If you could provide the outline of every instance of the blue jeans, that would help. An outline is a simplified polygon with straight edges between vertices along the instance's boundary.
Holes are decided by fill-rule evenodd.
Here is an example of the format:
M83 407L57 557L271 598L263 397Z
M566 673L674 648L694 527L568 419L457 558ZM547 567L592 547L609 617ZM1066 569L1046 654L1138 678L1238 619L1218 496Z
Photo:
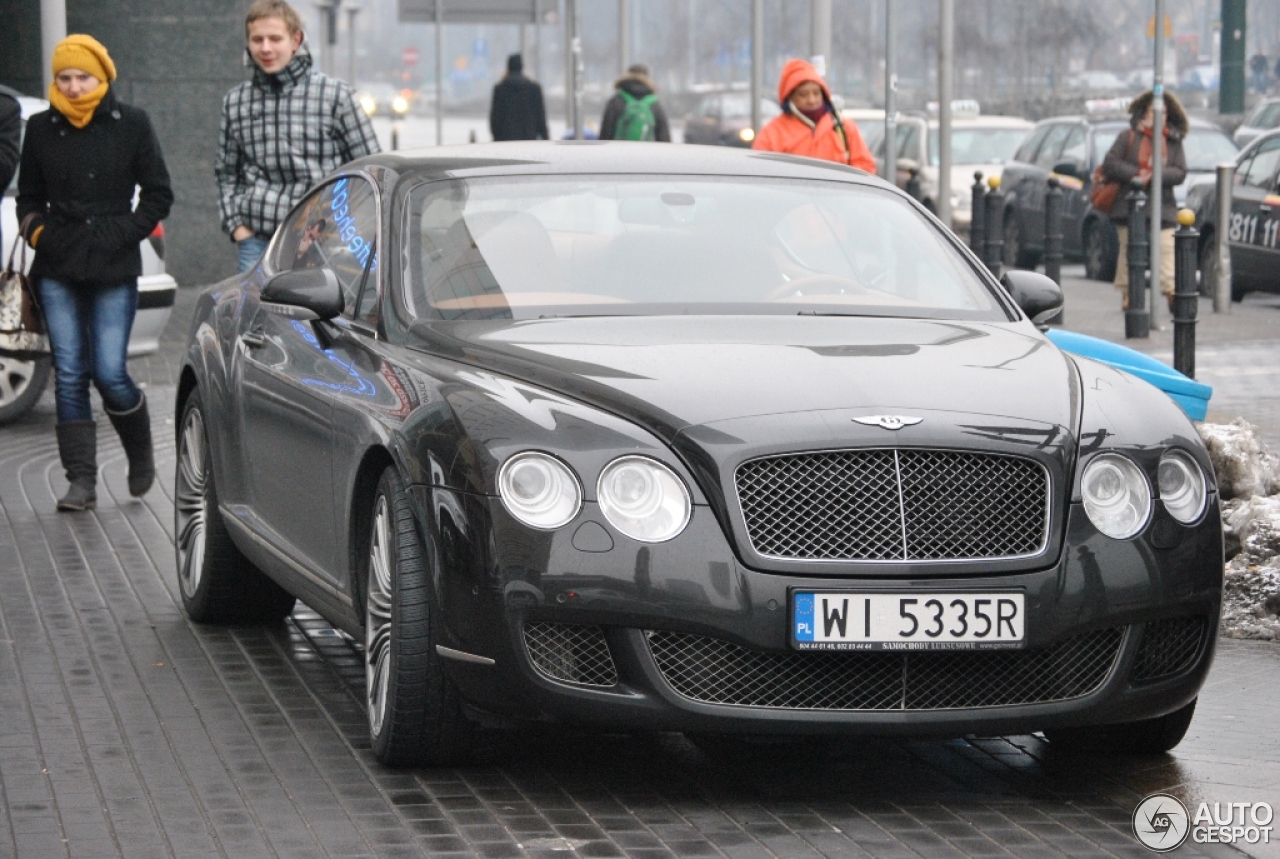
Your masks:
M253 268L265 252L269 239L254 235L237 242L238 256L238 266L237 273L242 273Z
M136 281L118 284L72 286L50 278L38 278L40 298L50 338L54 361L56 414L59 422L92 419L88 385L92 380L108 410L125 413L138 405L142 394L127 373L127 346L137 307L138 293Z

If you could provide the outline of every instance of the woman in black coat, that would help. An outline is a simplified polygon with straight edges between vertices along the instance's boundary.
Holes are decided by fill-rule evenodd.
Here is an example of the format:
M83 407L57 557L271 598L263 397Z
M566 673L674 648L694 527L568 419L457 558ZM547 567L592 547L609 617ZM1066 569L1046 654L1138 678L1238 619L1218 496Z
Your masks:
M99 390L108 416L121 438L129 462L128 491L138 497L151 487L155 474L148 409L144 395L127 373L127 346L137 306L137 279L141 273L140 244L168 213L173 200L169 177L156 136L145 112L117 101L109 85L117 73L107 50L92 37L72 34L53 51L54 84L49 89L50 110L35 114L28 122L21 159L17 213L22 233L36 253L32 268L49 332L54 358L58 446L71 489L58 502L58 510L87 510L96 505L96 428L89 401L89 382ZM135 188L140 188L137 206L133 205Z

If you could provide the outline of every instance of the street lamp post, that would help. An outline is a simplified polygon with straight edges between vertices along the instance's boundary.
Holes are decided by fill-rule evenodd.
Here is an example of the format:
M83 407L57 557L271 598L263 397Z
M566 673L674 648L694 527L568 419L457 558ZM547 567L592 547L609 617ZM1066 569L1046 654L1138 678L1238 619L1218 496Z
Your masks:
M1161 263L1162 196L1165 114L1163 76L1164 54L1164 0L1155 0L1153 95L1152 164L1151 191L1149 196L1150 214L1150 293L1148 299L1150 327L1159 331L1160 308L1156 299L1159 295L1161 286Z
M357 15L361 11L359 7L348 7L346 11L348 19L348 81L352 86L356 86L356 59L357 55L356 38L356 21Z
M892 183L896 181L896 98L897 82L894 45L895 39L894 0L885 0L885 29L886 33L885 52L885 128L883 178Z

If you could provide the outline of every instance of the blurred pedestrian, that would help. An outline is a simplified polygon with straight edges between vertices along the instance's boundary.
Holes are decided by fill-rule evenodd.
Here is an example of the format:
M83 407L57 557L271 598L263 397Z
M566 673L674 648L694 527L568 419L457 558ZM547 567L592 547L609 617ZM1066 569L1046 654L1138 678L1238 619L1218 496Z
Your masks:
M21 111L20 106L13 92L5 87L0 87L0 195L8 187L18 166L20 154L21 138ZM7 250L2 231L0 231L0 250Z
M56 432L60 457L71 487L56 505L61 512L91 509L96 505L96 426L91 410L89 387L91 381L100 393L108 417L120 437L128 460L128 491L139 497L153 484L155 472L149 414L145 396L127 373L126 352L138 300L137 279L141 273L140 245L170 211L173 200L169 176L155 132L144 110L119 102L110 84L118 74L106 47L88 35L70 35L52 53L53 82L48 93L51 108L30 117L22 150L16 210L24 238L36 252L32 267L51 342L55 372Z
M238 246L239 272L254 267L279 223L312 186L337 167L353 159L381 151L368 116L358 105L351 85L314 70L298 14L285 0L256 0L245 19L248 58L254 65L253 77L230 90L223 99L215 170L222 228Z
M629 140L671 142L668 118L656 95L656 85L650 76L649 67L643 64L632 64L626 73L615 81L615 94L606 104L599 132L599 140Z
M778 95L782 112L762 128L753 142L753 149L785 153L827 160L849 165L871 173L875 173L875 162L856 125L852 120L840 118L833 104L830 91L813 64L794 57L785 64L780 77Z
M1252 88L1255 92L1262 93L1266 92L1268 83L1267 76L1269 64L1267 58L1261 53L1257 53L1251 57L1249 64L1251 75L1251 84Z
M1110 215L1119 236L1119 256L1114 284L1122 291L1122 307L1128 308L1128 285L1127 245L1130 207L1127 195L1135 181L1149 194L1153 175L1154 95L1149 89L1130 104L1130 128L1119 133L1107 154L1101 170L1107 179L1120 183L1120 189ZM1160 250L1160 288L1172 308L1174 288L1174 233L1177 209L1173 188L1185 180L1187 169L1182 142L1189 128L1189 122L1183 106L1173 94L1164 92L1165 120L1163 138Z
M507 74L493 88L489 121L491 133L495 141L523 140L549 140L542 88L539 84L523 74L522 56L517 53L509 56L507 62Z

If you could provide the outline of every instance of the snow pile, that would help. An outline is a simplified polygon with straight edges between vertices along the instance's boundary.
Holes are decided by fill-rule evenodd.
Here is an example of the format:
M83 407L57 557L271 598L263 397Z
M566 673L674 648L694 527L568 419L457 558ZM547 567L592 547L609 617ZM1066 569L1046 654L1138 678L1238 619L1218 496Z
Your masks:
M1200 433L1208 448L1217 476L1222 506L1225 548L1227 556L1221 634L1229 637L1280 640L1280 457L1273 453L1258 439L1252 426L1240 417L1230 424L1200 424Z

